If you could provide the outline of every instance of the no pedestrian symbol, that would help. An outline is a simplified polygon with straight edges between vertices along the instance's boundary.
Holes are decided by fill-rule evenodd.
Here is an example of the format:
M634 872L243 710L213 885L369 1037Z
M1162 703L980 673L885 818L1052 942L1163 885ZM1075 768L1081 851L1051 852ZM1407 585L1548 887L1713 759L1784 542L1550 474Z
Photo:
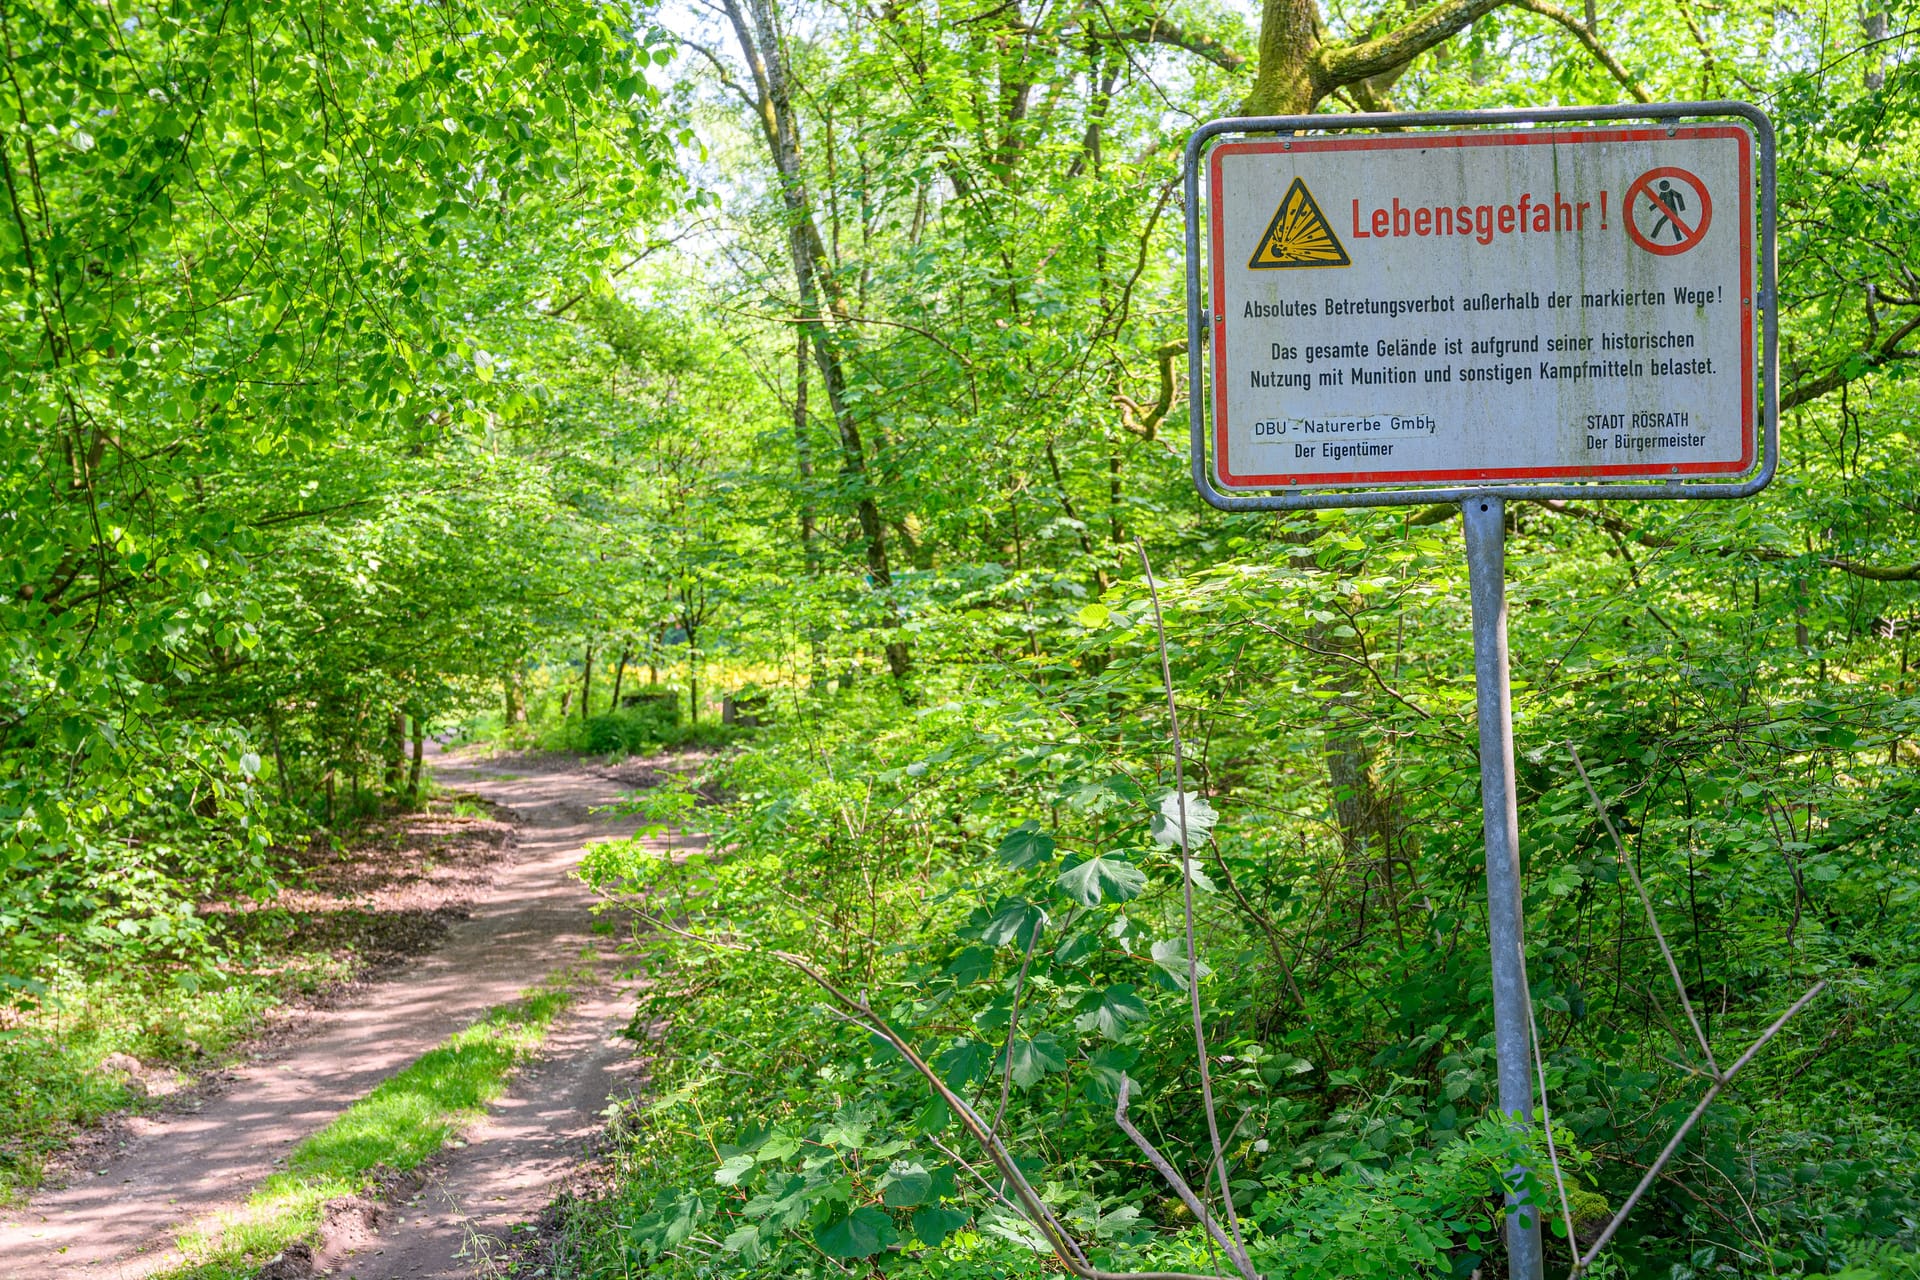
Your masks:
M1705 183L1696 175L1683 168L1668 166L1649 170L1634 181L1628 189L1624 202L1627 206L1626 229L1631 239L1641 248L1659 256L1673 256L1689 250L1700 242L1712 221L1712 201Z

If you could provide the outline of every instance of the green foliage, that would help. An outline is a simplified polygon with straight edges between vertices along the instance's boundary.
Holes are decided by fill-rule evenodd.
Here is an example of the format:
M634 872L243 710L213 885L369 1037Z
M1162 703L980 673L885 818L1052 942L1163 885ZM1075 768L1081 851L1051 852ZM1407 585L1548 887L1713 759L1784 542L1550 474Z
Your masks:
M271 894L278 869L269 832L336 820L376 789L404 795L404 741L526 656L579 527L569 481L521 466L501 443L573 412L518 376L529 355L572 335L551 304L566 291L594 291L629 250L635 225L677 203L668 132L647 74L661 52L658 33L632 31L587 0L475 1L429 11L379 0L309 6L245 2L221 6L16 4L5 16L10 124L0 144L8 216L0 219L0 394L11 424L0 451L0 900L0 985L18 989L60 952L180 964L204 949L197 900Z
M1467 1274L1502 1264L1491 1224L1514 1137L1495 1124L1464 564L1446 511L1219 515L1192 496L1176 357L1183 332L1176 156L1192 122L1241 99L1258 40L1250 9L1213 6L775 5L676 54L666 34L589 0L268 6L9 6L0 275L0 567L0 985L19 1006L76 969L218 970L203 902L271 894L283 873L272 838L410 796L406 746L484 707L498 742L617 755L725 743L738 753L641 807L652 823L683 822L700 794L708 853L599 846L587 868L600 884L758 951L639 939L655 978L635 1026L665 1028L654 1099L631 1112L606 1203L577 1209L565 1266L587 1275L1021 1274L1049 1266L920 1079L764 951L799 951L872 1004L987 1114L1102 1265L1212 1267L1203 1237L1110 1122L1123 1074L1147 1132L1201 1186L1208 1159L1188 1001L1196 981L1230 1155L1229 1188L1273 1274ZM1529 965L1551 1099L1586 1230L1625 1194L1699 1096L1694 1047L1673 1032L1667 971L1565 747L1580 747L1724 1064L1817 979L1827 989L1712 1108L1602 1262L1619 1276L1899 1273L1917 1242L1920 716L1914 262L1920 261L1920 77L1910 21L1884 5L1615 2L1575 16L1505 6L1355 96L1436 108L1653 98L1752 96L1779 122L1785 454L1780 481L1744 504L1513 504L1507 538ZM726 40L771 32L794 120L739 113ZM1155 564L1187 760L1176 772L1136 538ZM746 735L712 722L717 689L764 690L772 724ZM1324 5L1329 39L1358 42L1398 20L1392 5ZM48 1112L105 1105L78 1082L48 1090ZM688 195L676 160L716 188Z

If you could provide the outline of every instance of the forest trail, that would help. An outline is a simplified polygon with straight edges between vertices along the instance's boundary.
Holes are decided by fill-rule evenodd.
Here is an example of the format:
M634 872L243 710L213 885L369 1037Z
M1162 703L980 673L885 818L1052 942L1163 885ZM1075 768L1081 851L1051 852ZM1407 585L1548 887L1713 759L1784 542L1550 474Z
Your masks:
M180 1260L172 1245L179 1228L243 1201L297 1145L386 1078L494 1006L507 1002L558 969L580 965L588 950L597 981L553 1028L540 1060L521 1073L464 1141L427 1165L425 1182L407 1204L377 1216L378 1236L358 1232L350 1259L330 1248L315 1261L363 1280L469 1276L485 1243L536 1215L564 1181L609 1099L640 1064L619 1034L632 1006L616 982L612 947L591 932L596 895L573 875L588 842L632 834L638 821L589 812L626 794L626 788L569 760L535 759L493 762L437 756L436 778L509 808L523 823L514 850L468 919L454 924L440 948L388 977L343 1007L317 1014L306 1033L286 1048L242 1065L225 1088L194 1111L137 1118L121 1153L0 1218L0 1277L13 1280L146 1276Z

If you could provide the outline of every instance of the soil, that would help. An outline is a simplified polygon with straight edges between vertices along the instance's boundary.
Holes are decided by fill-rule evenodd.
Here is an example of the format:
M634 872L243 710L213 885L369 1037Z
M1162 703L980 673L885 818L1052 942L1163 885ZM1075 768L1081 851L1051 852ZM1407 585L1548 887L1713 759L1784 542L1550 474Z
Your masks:
M610 1097L631 1089L639 1061L621 1034L632 1010L593 893L573 874L588 841L631 834L635 821L592 811L625 793L610 771L561 756L481 761L436 754L435 776L509 810L521 824L507 853L427 855L406 840L341 856L317 848L299 928L318 930L311 940L392 958L383 976L336 992L261 1043L223 1079L181 1091L153 1115L127 1118L107 1142L88 1143L76 1178L0 1218L0 1278L142 1277L180 1261L172 1242L181 1228L243 1201L302 1139L448 1035L561 969L584 967L592 983L552 1032L540 1062L519 1075L480 1125L410 1180L329 1207L329 1231L321 1247L261 1260L264 1275L350 1274L358 1279L475 1276L517 1225L534 1220L581 1163ZM406 961L407 951L437 942L429 956Z

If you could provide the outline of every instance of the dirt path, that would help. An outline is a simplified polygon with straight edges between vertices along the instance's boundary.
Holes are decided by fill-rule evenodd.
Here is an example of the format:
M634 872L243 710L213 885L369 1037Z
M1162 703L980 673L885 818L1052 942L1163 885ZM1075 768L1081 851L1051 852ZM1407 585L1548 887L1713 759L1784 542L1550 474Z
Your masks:
M271 1058L245 1064L229 1086L195 1112L141 1118L125 1151L63 1189L44 1192L0 1222L0 1278L142 1277L177 1259L171 1248L175 1231L201 1216L238 1203L299 1143L378 1083L475 1018L594 949L593 894L572 875L587 841L632 833L634 822L588 813L624 793L619 784L563 762L520 762L496 767L444 758L434 762L437 777L508 807L525 822L514 853L468 919L454 924L441 948L341 1008L318 1015L309 1033ZM467 1276L474 1270L461 1256L477 1233L498 1233L539 1213L634 1061L617 1034L632 1006L615 985L602 985L590 991L554 1032L542 1062L524 1073L483 1123L435 1169L417 1198L383 1224L380 1239L362 1242L346 1268L359 1280ZM590 959L604 983L615 975L610 958Z

